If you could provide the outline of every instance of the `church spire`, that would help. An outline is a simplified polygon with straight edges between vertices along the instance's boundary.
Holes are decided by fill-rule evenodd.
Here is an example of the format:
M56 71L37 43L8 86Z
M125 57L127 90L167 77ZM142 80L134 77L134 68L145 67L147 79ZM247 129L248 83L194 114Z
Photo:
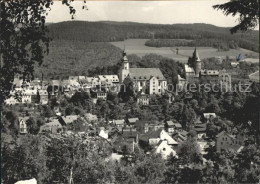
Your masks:
M196 61L201 61L198 54L196 47L195 46L194 54L193 52L193 57L195 60Z

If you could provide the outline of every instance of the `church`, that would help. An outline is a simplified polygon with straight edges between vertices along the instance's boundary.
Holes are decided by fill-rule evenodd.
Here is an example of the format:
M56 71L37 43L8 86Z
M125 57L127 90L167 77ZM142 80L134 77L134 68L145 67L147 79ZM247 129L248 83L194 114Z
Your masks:
M193 56L188 58L188 64L186 64L184 65L185 73L186 80L188 80L188 81L193 78L198 78L200 74L201 70L201 61L198 54L196 47L193 53Z
M120 76L120 83L123 83L124 81L127 77L131 78L135 82L137 89L137 91L142 93L145 94L157 94L159 95L164 93L167 88L167 81L159 68L130 68L128 59L125 51L123 51L122 66L119 76Z

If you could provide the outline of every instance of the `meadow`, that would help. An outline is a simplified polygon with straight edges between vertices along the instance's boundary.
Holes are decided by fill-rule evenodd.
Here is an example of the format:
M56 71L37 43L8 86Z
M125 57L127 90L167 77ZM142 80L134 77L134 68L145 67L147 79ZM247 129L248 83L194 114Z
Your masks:
M187 62L189 56L192 56L193 50L194 52L194 47L178 47L179 50L177 55L176 53L176 49L177 47L161 47L159 48L155 47L151 47L145 46L145 41L146 43L147 39L129 39L124 41L111 42L109 42L115 46L126 50L127 54L136 54L136 55L141 57L147 54L151 53L160 55L164 57L170 58L177 61L183 62ZM249 61L254 62L258 62L259 54L255 52L245 49L239 48L241 49L231 49L228 51L221 51L219 52L216 48L210 47L197 47L198 52L201 59L215 57L227 58L225 57L228 56L232 58L234 58L239 54L243 55L242 56L242 60L248 57L251 57L255 59L246 59Z

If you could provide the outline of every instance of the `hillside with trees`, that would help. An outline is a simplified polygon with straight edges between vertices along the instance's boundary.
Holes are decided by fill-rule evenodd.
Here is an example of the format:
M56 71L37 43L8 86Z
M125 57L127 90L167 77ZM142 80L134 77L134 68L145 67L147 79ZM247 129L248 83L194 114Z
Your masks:
M96 22L74 21L64 22L48 25L50 37L60 40L79 40L83 42L102 42L121 41L125 39L135 38L136 39L180 39L195 40L195 45L202 46L215 46L212 44L229 45L231 49L239 47L253 51L259 51L258 41L259 39L259 31L253 31L246 33L238 33L234 35L230 35L229 28L224 28L211 25L207 24L176 24L170 25L148 24L143 23L121 22ZM157 46L153 44L149 44L149 46ZM160 46L166 46L165 44ZM210 40L210 44L208 43Z

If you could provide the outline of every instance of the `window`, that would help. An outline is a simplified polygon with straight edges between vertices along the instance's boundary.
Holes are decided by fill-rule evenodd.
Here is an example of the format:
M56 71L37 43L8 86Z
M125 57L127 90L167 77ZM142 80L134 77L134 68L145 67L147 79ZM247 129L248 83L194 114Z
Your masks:
M223 142L221 142L221 145L223 145Z
M163 151L166 151L166 148L163 148Z

